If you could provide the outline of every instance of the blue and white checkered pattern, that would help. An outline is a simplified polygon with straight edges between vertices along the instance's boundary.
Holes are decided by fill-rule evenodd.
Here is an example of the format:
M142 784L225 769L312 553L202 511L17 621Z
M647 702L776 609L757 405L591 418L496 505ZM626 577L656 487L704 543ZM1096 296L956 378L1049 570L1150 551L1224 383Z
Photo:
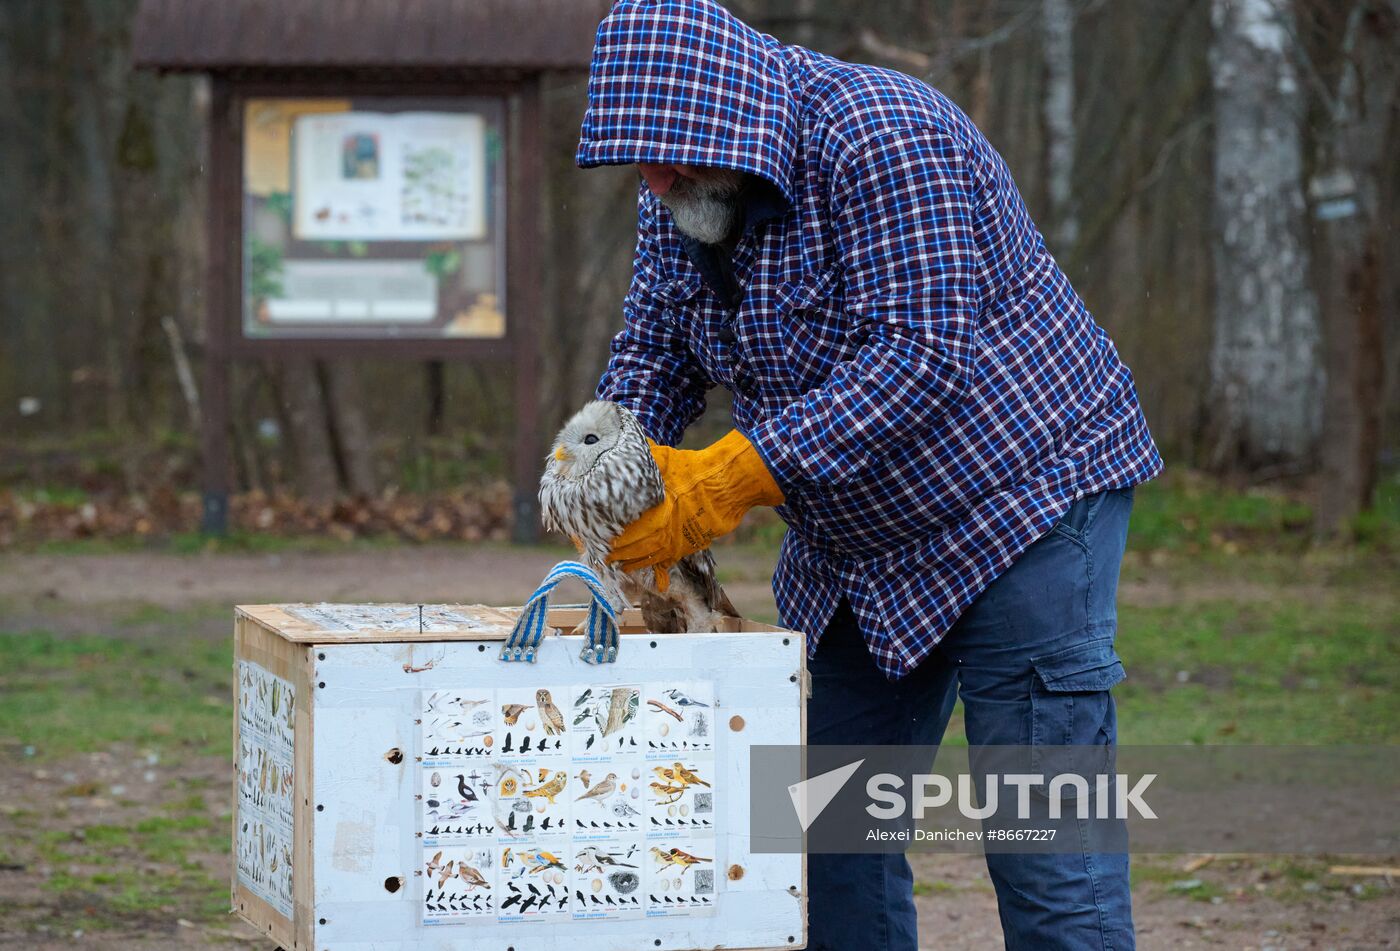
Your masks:
M709 0L621 0L599 28L577 161L582 166L645 161L734 168L771 180L791 203L784 215L748 230L734 252L734 271L746 293L736 311L705 286L684 249L669 212L642 186L633 281L598 396L627 404L657 441L673 445L703 410L705 390L718 383L733 392L735 425L753 441L788 497L779 512L789 526L773 585L784 625L808 632L810 650L843 596L850 600L873 656L892 679L904 675L928 655L967 605L1081 495L1147 481L1161 468L1128 371L1045 247L1001 158L962 112L932 87L896 72L841 62L758 34Z

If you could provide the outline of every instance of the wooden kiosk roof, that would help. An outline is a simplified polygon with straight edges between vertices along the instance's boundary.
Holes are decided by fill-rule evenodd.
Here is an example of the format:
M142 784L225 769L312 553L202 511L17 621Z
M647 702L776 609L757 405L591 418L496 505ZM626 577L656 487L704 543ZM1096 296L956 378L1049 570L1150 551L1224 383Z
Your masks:
M595 30L611 4L608 0L296 0L141 0L132 32L135 65L168 71L223 73L250 71L380 69L422 71L488 70L533 71L588 68Z

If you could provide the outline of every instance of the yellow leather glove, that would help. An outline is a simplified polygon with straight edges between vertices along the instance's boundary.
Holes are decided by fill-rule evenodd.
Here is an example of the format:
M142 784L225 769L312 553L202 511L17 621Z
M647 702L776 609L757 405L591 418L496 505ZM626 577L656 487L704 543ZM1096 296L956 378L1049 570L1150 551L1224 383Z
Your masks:
M655 568L659 589L665 591L665 569L689 554L707 548L714 538L733 532L749 509L759 505L780 506L785 497L751 442L736 429L703 450L680 450L651 443L651 450L664 479L666 493L662 502L645 512L613 540L609 562L618 563L629 573L648 567Z

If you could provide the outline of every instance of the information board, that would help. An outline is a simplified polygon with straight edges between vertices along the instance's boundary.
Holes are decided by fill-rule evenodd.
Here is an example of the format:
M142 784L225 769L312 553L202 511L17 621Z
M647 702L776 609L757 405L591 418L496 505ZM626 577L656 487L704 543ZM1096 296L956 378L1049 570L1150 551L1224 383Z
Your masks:
M486 233L486 190L485 121L477 114L355 112L300 115L293 124L295 179L294 237L301 240L425 241L451 239L481 239Z
M242 333L245 338L396 339L471 338L505 338L504 108L501 100L482 97L440 97L430 109L418 100L286 98L250 98L243 108Z

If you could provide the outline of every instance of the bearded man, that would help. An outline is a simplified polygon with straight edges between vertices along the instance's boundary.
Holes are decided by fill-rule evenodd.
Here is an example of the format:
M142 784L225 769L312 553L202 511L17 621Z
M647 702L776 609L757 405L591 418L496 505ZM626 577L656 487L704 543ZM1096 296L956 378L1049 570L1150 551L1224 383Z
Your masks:
M897 72L842 62L758 33L709 0L621 0L597 31L578 165L629 164L640 170L638 233L632 281L597 396L627 405L646 428L666 479L666 498L614 541L613 557L629 571L668 565L732 530L750 507L772 505L788 526L772 583L782 623L807 634L812 680L808 733L811 744L938 744L959 694L970 744L1113 746L1117 726L1110 690L1125 674L1114 648L1116 588L1134 487L1162 468L1127 369L1047 250L1001 157L958 107L930 86ZM987 857L1008 948L1133 948L1127 855L1085 851ZM917 948L911 868L902 853L810 856L810 948L850 951ZM670 449L705 408L705 391L718 384L732 392L735 430L706 450Z

